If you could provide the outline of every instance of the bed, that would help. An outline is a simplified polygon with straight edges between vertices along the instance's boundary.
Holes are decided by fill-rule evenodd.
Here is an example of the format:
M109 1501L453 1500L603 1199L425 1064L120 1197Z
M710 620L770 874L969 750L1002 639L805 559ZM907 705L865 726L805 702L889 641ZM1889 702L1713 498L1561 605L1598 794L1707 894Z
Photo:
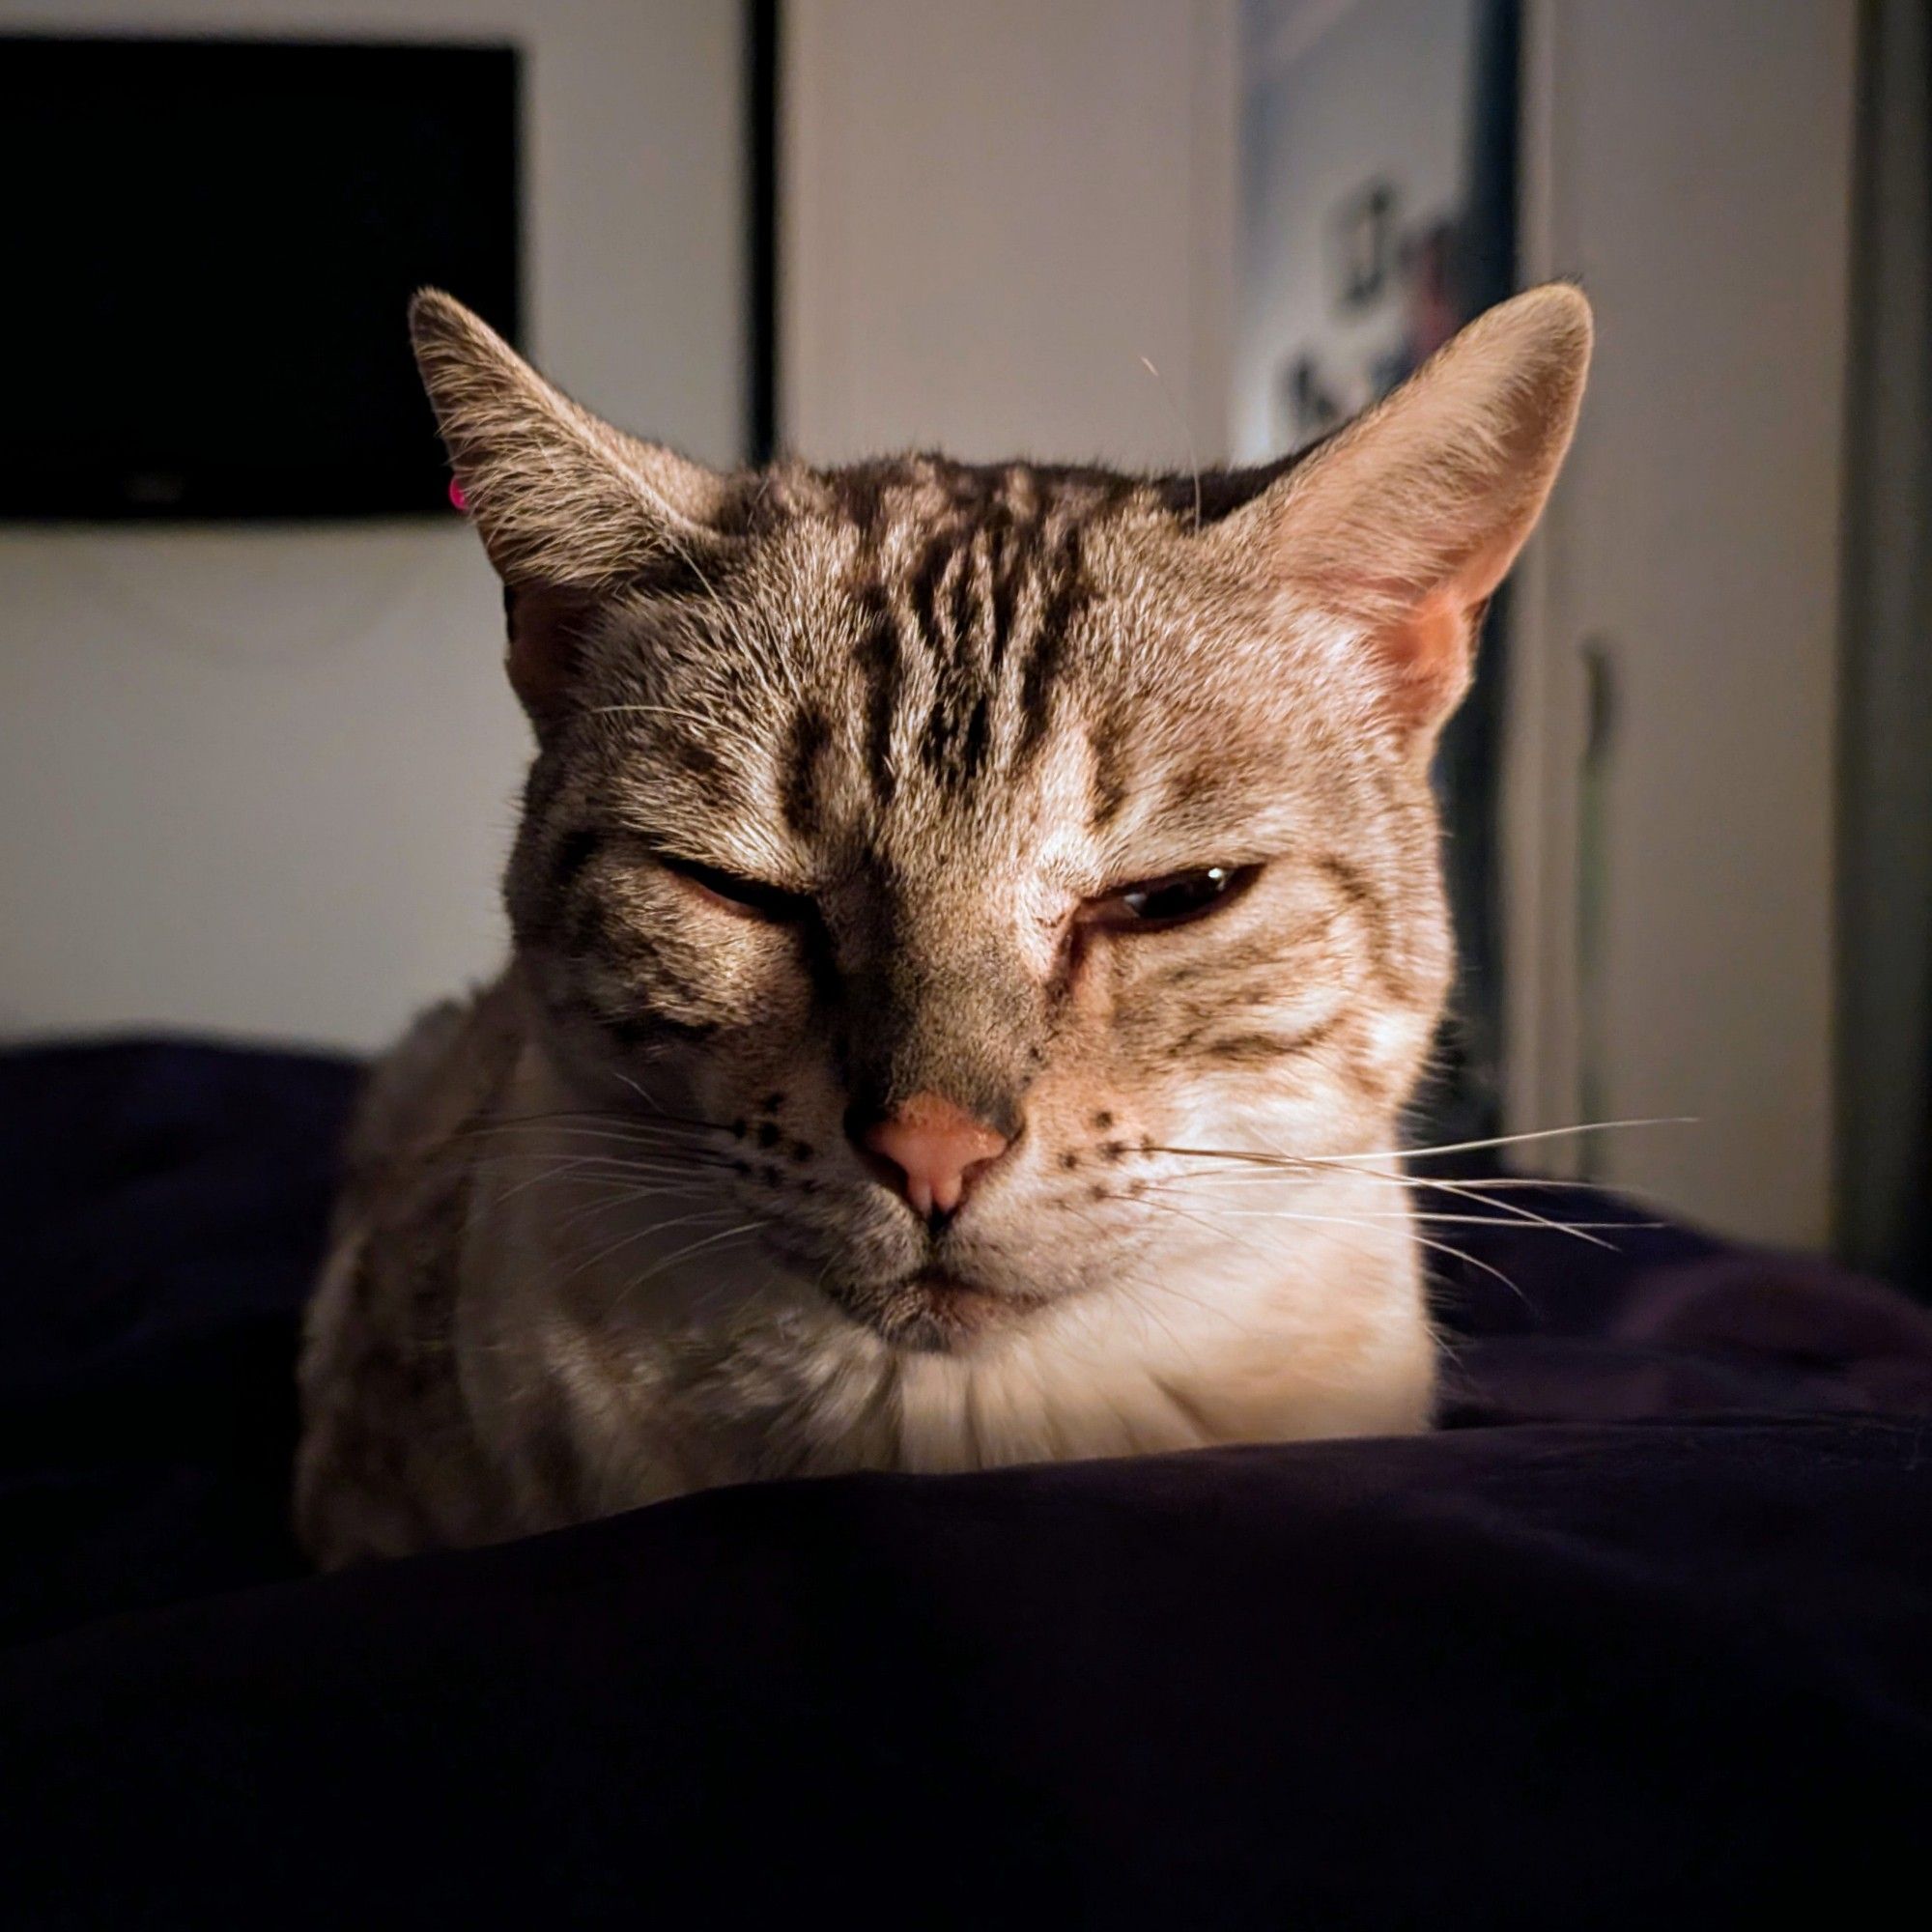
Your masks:
M29 1926L564 1925L842 1919L920 1925L1578 1926L1740 1923L1775 1912L1855 1925L1924 1893L1922 1843L1932 1821L1932 1316L1908 1293L1812 1260L1735 1248L1580 1190L1537 1199L1560 1218L1621 1223L1602 1249L1523 1223L1459 1230L1468 1262L1435 1257L1452 1365L1442 1431L1427 1438L1255 1448L935 1479L867 1477L724 1491L500 1548L305 1577L285 1527L295 1337L358 1068L347 1060L172 1041L121 1041L0 1055L0 1922Z

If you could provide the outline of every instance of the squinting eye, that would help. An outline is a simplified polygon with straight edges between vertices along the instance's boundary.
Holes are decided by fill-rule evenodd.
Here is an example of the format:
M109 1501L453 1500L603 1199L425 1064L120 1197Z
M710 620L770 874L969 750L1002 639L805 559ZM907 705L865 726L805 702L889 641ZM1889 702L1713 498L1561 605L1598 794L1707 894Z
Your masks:
M669 871L737 914L775 923L793 923L806 918L813 909L810 897L765 882L750 879L694 861L659 853L659 863Z
M1091 903L1086 912L1090 920L1118 928L1128 929L1169 926L1198 919L1231 902L1248 888L1260 871L1260 866L1212 867L1135 883Z

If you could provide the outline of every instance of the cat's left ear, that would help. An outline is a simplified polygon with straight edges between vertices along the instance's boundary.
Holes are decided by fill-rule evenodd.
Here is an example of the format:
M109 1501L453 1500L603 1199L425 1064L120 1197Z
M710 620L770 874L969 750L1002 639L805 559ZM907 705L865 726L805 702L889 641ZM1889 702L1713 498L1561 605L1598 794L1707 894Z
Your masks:
M424 289L411 302L410 323L415 355L458 484L487 554L504 582L510 680L538 727L568 707L582 639L602 600L680 568L701 570L730 548L731 480L666 447L630 436L584 410L544 379L475 315L441 291Z
M1468 687L1480 616L1536 523L1573 436L1589 362L1592 333L1590 307L1577 289L1558 283L1530 291L1493 308L1455 337L1392 394L1323 443L1261 496L1203 534L1250 581L1260 572L1287 613L1330 623L1350 652L1365 652L1382 713L1405 738L1425 752Z

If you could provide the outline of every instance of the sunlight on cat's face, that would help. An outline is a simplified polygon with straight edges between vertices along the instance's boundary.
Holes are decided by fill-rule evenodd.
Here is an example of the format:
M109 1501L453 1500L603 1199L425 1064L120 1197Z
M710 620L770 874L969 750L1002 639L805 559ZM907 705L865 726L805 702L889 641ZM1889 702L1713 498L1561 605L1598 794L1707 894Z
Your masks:
M950 1343L1168 1258L1200 1239L1199 1176L1237 1171L1241 1151L1321 1155L1359 1142L1412 1084L1442 995L1449 956L1420 764L1395 736L1353 733L1318 639L1253 670L1260 617L1211 582L1163 581L1159 542L1187 541L1165 506L1104 509L1084 487L1034 471L952 472L927 464L875 481L860 506L841 489L806 494L762 543L757 581L697 596L670 626L648 605L605 611L582 643L576 706L548 728L511 891L520 942L565 1052L586 1076L628 1080L640 1112L677 1116L694 1169L677 1204L715 1199L851 1314L903 1343Z
M454 304L418 306L418 351L485 543L509 587L511 675L540 735L507 895L522 970L565 1083L648 1152L655 1182L702 1233L708 1214L894 1342L947 1347L1242 1238L1225 1204L1240 1184L1383 1142L1419 1074L1451 974L1427 765L1435 735L1467 682L1475 620L1532 522L1573 422L1588 317L1571 291L1548 290L1501 311L1397 399L1296 467L1150 479L1021 464L978 468L919 456L821 473L796 466L724 477L608 428L551 390Z

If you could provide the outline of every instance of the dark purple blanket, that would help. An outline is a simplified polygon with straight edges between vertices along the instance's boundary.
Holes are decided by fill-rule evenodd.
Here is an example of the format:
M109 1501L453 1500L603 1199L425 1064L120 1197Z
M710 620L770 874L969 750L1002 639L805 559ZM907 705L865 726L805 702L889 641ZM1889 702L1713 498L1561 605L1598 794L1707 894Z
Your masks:
M355 1076L345 1062L180 1046L121 1046L0 1057L0 1922L11 1926L721 1923L822 1918L913 1925L1710 1926L1809 1908L1838 1925L1921 1892L1920 1843L1932 1807L1932 1318L1901 1293L1812 1263L1736 1250L1679 1229L1621 1231L1610 1254L1531 1229L1458 1229L1479 1267L1444 1267L1441 1311L1456 1339L1451 1429L1429 1438L1235 1451L944 1479L865 1478L724 1492L507 1548L302 1580L283 1529L295 1316L319 1244L332 1148ZM1637 1218L1580 1193L1537 1202L1574 1219Z

